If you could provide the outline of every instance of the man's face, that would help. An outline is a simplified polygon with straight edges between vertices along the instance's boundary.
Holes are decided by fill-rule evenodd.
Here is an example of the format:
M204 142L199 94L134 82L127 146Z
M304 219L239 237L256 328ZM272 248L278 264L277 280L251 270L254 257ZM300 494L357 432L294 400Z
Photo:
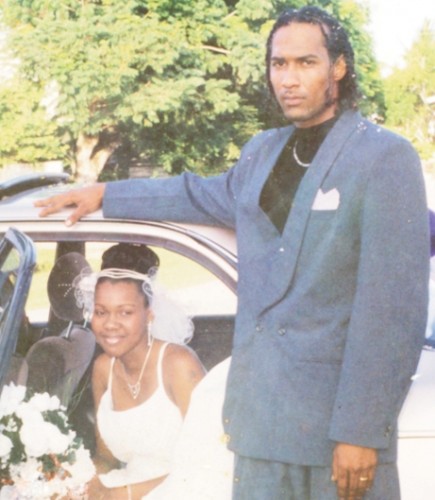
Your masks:
M292 23L287 26L279 28L273 36L269 71L270 79L275 96L286 118L298 127L305 128L319 124L333 117L337 106L336 102L338 95L338 81L344 77L346 70L346 66L342 56L333 64L330 59L320 26L306 23Z

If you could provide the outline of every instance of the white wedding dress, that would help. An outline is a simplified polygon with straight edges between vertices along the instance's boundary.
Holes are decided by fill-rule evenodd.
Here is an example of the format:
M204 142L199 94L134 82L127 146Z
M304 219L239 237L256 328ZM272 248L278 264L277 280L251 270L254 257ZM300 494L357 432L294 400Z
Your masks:
M111 453L123 466L115 468L106 473L99 474L100 481L106 488L111 488L143 482L159 477L165 476L171 471L172 459L177 442L184 422L179 408L168 396L164 386L163 377L163 360L168 343L163 343L158 354L157 371L157 387L151 396L145 401L127 410L115 410L112 396L113 369L115 362L115 357L111 361L107 389L102 396L99 405L96 416L97 424L100 436Z
M185 500L230 500L232 492L233 455L226 447L222 422L222 409L230 357L213 368L198 385L192 393L191 402L183 424L180 436L175 449L172 471L163 483L144 497L144 500L166 500L170 499Z

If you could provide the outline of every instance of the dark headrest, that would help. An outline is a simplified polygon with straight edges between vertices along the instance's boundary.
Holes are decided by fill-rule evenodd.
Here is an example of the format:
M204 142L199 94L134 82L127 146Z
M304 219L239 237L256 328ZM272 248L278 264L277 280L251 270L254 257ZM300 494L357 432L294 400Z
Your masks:
M63 404L68 405L70 399L78 384L92 360L96 344L94 334L88 329L77 325L72 328L68 338L60 336L52 336L39 339L29 350L25 359L25 364L19 376L20 383L23 383L34 392L47 392L57 395Z
M51 306L55 315L59 318L66 321L80 322L83 321L83 310L77 306L74 292L73 281L83 270L90 267L83 255L76 252L70 252L60 257L56 262L50 273L47 284L47 290Z

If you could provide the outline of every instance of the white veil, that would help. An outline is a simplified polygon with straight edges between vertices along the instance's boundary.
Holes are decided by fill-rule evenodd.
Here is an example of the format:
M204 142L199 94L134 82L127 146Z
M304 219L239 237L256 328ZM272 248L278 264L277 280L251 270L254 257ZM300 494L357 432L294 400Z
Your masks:
M134 279L142 281L142 288L149 301L154 316L150 332L153 338L164 341L177 344L187 344L193 337L194 326L191 319L181 305L168 295L161 285L156 282L156 271L143 274L133 271L113 268L105 269L99 272L93 272L88 268L82 271L73 281L74 292L78 306L83 309L86 321L90 321L93 316L95 288L99 278L120 279Z

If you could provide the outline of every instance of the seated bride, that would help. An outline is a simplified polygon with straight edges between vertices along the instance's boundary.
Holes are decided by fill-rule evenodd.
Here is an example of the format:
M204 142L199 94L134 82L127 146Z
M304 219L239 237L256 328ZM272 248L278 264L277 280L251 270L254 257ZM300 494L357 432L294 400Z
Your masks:
M96 411L97 441L95 460L98 474L89 485L89 499L137 499L146 496L162 483L171 470L174 452L188 407L193 389L204 376L204 368L193 351L185 345L192 335L192 323L177 306L155 287L154 276L159 263L157 255L146 246L122 243L109 248L103 255L100 273L84 273L75 280L77 298L91 317L92 330L103 352L95 361L92 378L92 387Z

